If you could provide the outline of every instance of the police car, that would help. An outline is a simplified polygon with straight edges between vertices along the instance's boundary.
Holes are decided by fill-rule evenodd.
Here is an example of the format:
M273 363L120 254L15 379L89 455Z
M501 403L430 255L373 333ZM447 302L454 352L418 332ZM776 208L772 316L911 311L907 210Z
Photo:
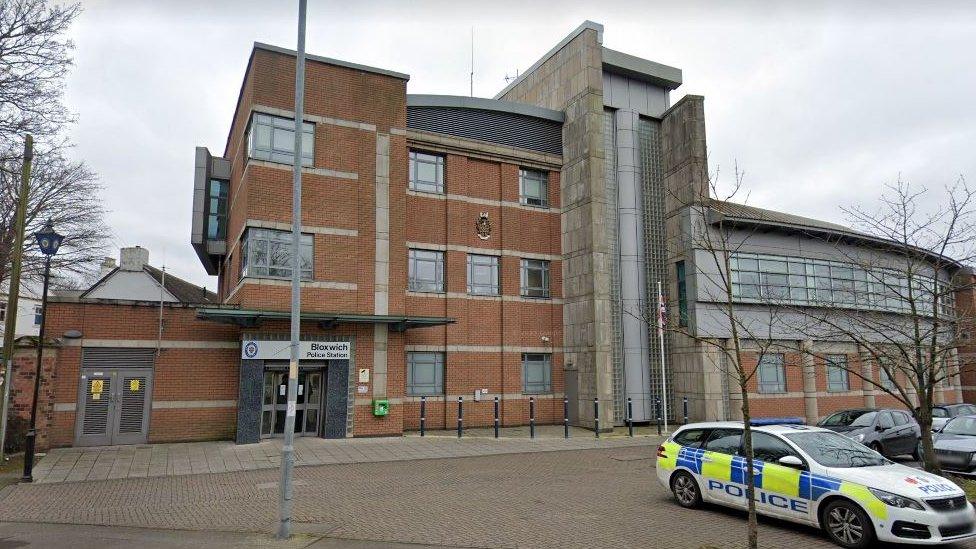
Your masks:
M946 479L895 463L861 444L827 429L802 425L802 420L767 420L752 422L756 509L759 513L822 528L836 544L849 548L871 547L875 540L913 544L934 545L976 537L976 512L960 488ZM698 507L703 501L746 509L746 463L742 449L743 422L712 422L691 424L681 427L657 449L657 476L662 485L671 490L678 504L688 508Z

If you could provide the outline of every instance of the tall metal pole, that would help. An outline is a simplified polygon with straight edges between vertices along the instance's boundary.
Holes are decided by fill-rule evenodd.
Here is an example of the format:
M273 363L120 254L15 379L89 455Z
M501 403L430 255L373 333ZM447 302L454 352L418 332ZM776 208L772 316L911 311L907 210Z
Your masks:
M15 237L12 252L12 265L8 290L8 297L3 345L3 358L5 362L5 367L3 377L2 400L0 404L0 462L4 457L4 451L10 390L13 379L13 358L15 338L16 320L18 316L18 306L22 265L22 256L25 226L26 212L28 201L29 182L33 155L33 137L27 134L25 142L21 179L21 183L18 195L18 202L15 217Z
M666 380L665 355L664 342L664 303L662 289L662 284L658 280L657 285L659 302L658 329L660 353L661 385L661 401L663 404L663 413L664 431L667 432L668 428L667 420L668 412Z
M301 230L302 148L305 68L305 40L307 0L299 0L298 42L297 47L295 89L295 111L293 183L292 236L291 265L292 269L291 288L290 360L287 390L287 403L281 464L280 500L278 538L283 539L290 537L292 521L293 494L292 477L294 462L294 434L296 410L300 341L300 289L301 271L300 250Z
M32 473L36 440L36 418L39 393L39 389L41 382L43 346L45 331L47 298L50 274L51 255L46 255L42 299L41 320L37 345L37 354L32 404L29 427L26 438L24 464L22 482L33 482Z

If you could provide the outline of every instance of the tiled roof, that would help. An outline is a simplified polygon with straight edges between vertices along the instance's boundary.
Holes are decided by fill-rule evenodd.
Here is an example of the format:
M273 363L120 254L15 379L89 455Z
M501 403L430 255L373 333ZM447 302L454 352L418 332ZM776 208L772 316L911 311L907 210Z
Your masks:
M164 282L161 270L146 264L143 269L146 273L158 282L162 281L166 290L182 303L191 304L197 304L218 303L218 296L213 292L209 291L204 287L195 285L169 273L166 273Z

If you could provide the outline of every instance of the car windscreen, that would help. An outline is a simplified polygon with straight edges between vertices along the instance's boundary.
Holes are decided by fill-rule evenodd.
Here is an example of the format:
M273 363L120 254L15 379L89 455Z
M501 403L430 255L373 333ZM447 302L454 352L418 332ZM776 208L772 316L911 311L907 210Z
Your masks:
M833 414L824 420L820 425L827 427L833 427L850 426L857 420L866 415L870 415L870 421L864 426L869 426L873 421L874 416L877 412L872 412L868 410L848 410Z
M878 412L871 411L860 415L854 419L852 421L849 425L859 427L867 427L872 426L878 413Z
M947 434L951 434L967 436L976 436L976 418L968 417L956 417L947 423L943 430L940 432Z
M786 438L796 445L820 465L827 467L844 468L882 465L890 462L878 453L855 441L837 433L826 431L816 431L785 434Z

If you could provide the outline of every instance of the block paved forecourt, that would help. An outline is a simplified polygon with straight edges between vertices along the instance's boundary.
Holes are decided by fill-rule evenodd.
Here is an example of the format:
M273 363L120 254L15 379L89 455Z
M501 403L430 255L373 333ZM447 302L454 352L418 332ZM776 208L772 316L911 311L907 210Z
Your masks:
M309 466L296 468L296 531L338 538L470 547L606 547L730 548L743 546L744 519L741 513L715 508L690 512L675 505L654 478L654 444L642 446L437 459ZM0 521L25 521L270 533L276 521L278 470L264 469L238 472L11 486L0 493ZM833 547L817 530L763 519L760 534L763 547Z

